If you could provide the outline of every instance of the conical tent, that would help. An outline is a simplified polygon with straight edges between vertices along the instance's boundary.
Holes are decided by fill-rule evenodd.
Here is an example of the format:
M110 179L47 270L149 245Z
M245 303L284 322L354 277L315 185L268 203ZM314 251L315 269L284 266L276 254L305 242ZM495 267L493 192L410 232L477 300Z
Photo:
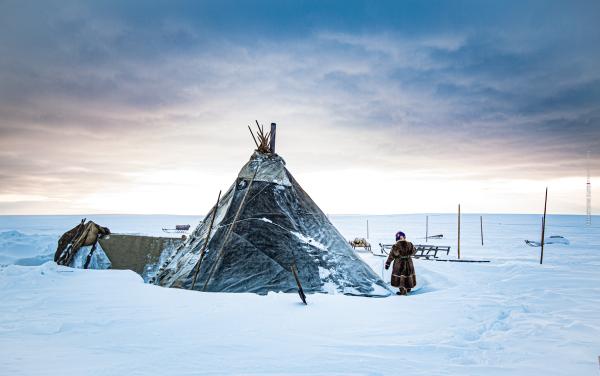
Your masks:
M297 292L297 285L291 270L295 264L304 291L308 293L320 292L382 297L390 295L389 287L359 257L319 208L294 179L285 166L284 160L276 154L255 151L250 160L242 169L234 183L188 239L166 259L156 278L155 283L164 286L215 292L249 292L264 294L271 292Z

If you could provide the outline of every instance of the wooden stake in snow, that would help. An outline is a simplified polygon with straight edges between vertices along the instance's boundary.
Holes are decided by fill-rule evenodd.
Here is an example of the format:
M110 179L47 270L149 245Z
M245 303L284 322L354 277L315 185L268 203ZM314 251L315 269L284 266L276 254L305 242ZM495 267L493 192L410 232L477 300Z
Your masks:
M426 243L428 240L428 216L426 216Z
M480 227L481 239L481 243L482 247L484 245L483 230L483 225L482 216L480 216Z
M541 244L540 264L544 263L543 262L544 247L545 239L545 225L547 209L548 188L546 187L545 195L544 212L542 222Z
M458 255L458 259L460 259L460 234L461 216L461 212L460 203L458 206L458 242L457 247Z
M369 222L367 218L366 223L366 227L367 239L371 238L369 236Z
M297 284L298 290L299 295L303 303L303 304L307 305L306 296L304 292L300 281L295 263L291 265L291 270Z

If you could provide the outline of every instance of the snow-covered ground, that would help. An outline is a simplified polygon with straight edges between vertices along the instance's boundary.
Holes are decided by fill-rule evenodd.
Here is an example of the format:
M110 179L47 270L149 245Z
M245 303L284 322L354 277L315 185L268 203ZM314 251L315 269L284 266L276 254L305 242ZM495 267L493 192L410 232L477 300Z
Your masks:
M52 257L59 235L79 222L80 218L71 216L0 216L0 375L107 375L290 374L519 375L597 375L600 340L600 218L594 217L594 226L586 229L583 216L550 216L547 221L547 235L562 235L569 239L570 245L555 244L547 246L543 265L539 265L539 249L525 245L524 239L539 240L540 216L519 215L484 215L484 247L480 240L479 215L463 215L461 253L463 259L488 259L489 265L416 260L418 287L412 296L375 299L321 294L308 296L309 306L302 306L296 294L224 294L168 289L142 283L142 278L130 271L69 269L46 261ZM347 239L366 236L366 218L369 222L370 240L376 250L379 242L390 243L396 230L403 230L414 243L424 243L425 215L402 215L394 216L333 216L329 217ZM161 228L186 223L194 225L201 217L151 216L88 216L117 233L161 234ZM456 218L452 215L429 215L429 234L444 234L444 238L428 243L452 246L450 258L456 258ZM379 274L383 274L383 258L360 252L361 257Z

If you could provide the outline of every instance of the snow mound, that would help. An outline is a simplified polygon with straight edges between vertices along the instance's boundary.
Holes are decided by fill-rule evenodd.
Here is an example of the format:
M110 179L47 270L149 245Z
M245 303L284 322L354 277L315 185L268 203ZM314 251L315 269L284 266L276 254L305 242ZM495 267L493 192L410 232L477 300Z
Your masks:
M0 265L18 264L21 265L40 265L49 260L53 259L55 249L57 242L57 237L50 235L40 235L36 234L28 235L18 231L12 230L0 232Z

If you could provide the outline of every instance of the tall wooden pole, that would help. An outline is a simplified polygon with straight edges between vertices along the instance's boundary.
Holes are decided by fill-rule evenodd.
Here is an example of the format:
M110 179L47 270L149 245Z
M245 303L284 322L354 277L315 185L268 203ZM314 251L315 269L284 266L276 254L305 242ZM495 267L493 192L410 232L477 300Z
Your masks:
M545 197L544 212L542 222L541 244L540 264L544 263L543 262L544 247L545 239L545 224L546 220L547 206L548 188L546 186Z
M367 239L371 238L369 236L369 222L367 218L366 222L367 238Z
M457 249L458 253L458 259L460 259L460 234L461 216L461 212L460 203L458 206L458 245Z
M484 245L483 230L483 225L482 216L480 216L480 227L481 239L481 243L482 247Z
M194 274L192 284L190 289L194 289L198 274L200 270L203 259L205 257L206 251L211 234L214 222L219 205L221 195L222 191L219 191L218 199L214 207L209 226L206 239L200 252L199 258L194 268Z
M270 149L271 153L275 153L276 134L276 123L271 123L270 136Z
M426 243L428 240L428 216L426 216Z

